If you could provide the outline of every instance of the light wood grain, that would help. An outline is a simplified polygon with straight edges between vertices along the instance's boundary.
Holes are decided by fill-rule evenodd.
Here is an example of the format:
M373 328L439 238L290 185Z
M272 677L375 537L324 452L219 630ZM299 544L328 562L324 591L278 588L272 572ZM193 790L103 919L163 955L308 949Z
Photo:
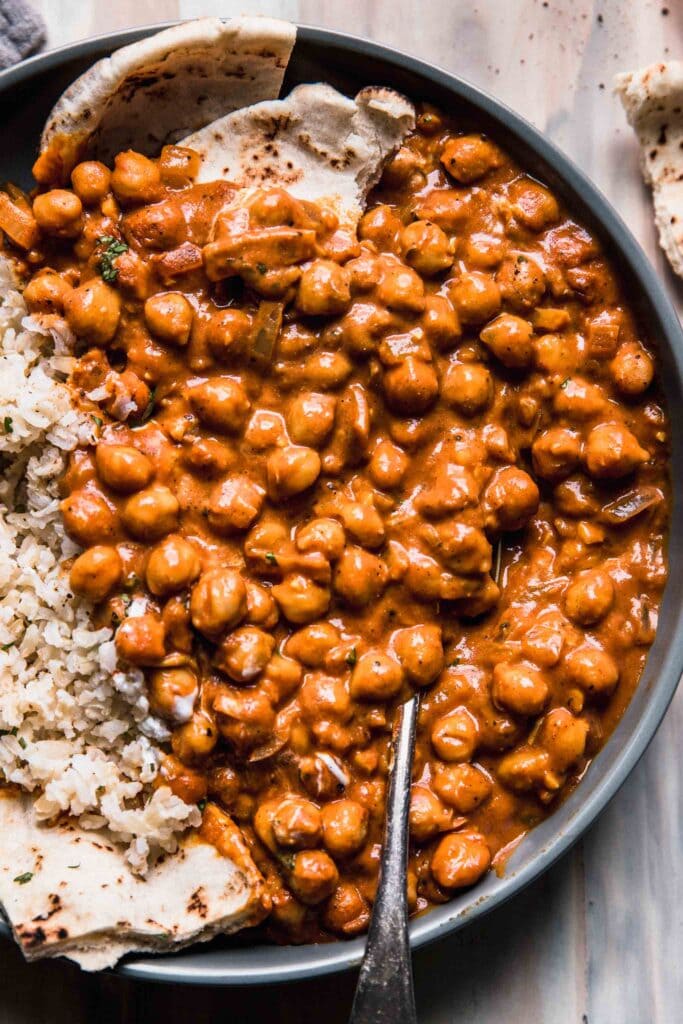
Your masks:
M683 748L683 696L681 692L642 763L587 837L563 862L501 910L415 957L419 1019L428 1024L679 1024L683 1019L683 900L680 753ZM498 96L549 135L587 172L621 212L663 276L682 310L681 293L657 249L648 196L639 179L634 141L610 88L614 73L668 56L682 56L683 2L670 0L668 16L654 0L479 0L263 0L259 3L225 0L33 0L48 22L50 46L118 28L205 14L267 13L373 38L442 65ZM117 978L87 978L63 963L26 966L15 948L1 946L0 1024L112 1024L122 1021L263 1024L344 1024L350 1007L353 979L345 977L261 990L202 991L131 983Z

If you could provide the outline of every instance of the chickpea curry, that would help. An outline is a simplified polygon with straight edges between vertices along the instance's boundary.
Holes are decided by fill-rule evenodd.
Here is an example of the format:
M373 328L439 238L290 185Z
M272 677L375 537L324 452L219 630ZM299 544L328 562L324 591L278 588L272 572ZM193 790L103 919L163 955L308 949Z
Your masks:
M416 127L390 161L355 230L324 208L272 187L241 194L227 181L196 185L197 156L182 146L165 146L158 160L122 151L111 169L93 160L76 165L68 188L1 194L0 227L27 252L25 300L34 315L63 317L77 341L72 388L96 424L96 441L73 452L62 482L64 529L82 549L69 567L72 591L94 602L96 623L113 627L119 660L144 669L152 709L171 734L159 779L188 803L216 802L238 823L266 880L266 928L277 941L301 942L353 936L366 930L377 881L392 723L399 702L422 691L410 817L409 901L416 913L479 881L574 786L621 716L641 674L666 577L668 423L654 380L654 358L600 244L543 184L524 173L491 139L469 133L431 107L421 107Z

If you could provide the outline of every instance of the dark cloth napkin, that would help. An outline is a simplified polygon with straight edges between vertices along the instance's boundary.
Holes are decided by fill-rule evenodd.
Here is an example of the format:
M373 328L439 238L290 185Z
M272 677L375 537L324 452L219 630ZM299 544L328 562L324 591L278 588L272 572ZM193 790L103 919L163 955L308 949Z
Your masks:
M45 26L41 17L25 0L0 0L0 70L7 68L28 56L41 47L45 40Z

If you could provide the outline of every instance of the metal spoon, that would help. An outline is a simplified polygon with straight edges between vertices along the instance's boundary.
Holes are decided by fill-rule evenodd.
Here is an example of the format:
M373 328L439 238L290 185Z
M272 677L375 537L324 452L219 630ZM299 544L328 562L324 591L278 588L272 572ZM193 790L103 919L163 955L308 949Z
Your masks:
M351 1013L349 1024L417 1024L409 941L406 885L408 853L408 819L413 753L420 696L416 695L399 708L395 730L386 809L385 832L377 894Z
M385 818L385 832L378 887L364 955L356 988L349 1024L417 1024L409 940L407 902L408 818L414 745L419 704L419 694L399 707L396 725ZM503 545L499 538L495 557L494 580L499 582L502 565Z

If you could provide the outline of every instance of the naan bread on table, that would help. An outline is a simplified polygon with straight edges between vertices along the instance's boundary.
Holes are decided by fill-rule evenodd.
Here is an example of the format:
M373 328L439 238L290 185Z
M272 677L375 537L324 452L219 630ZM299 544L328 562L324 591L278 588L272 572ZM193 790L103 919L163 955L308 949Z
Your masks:
M351 100L326 83L299 85L285 100L265 102L233 112L182 140L182 144L198 152L202 162L196 181L200 183L226 179L245 189L280 185L297 198L326 203L334 207L342 220L357 221L369 191L379 180L384 163L396 150L415 123L415 109L407 99L387 87L366 87Z
M623 105L629 122L636 132L641 148L641 163L644 179L652 187L655 216L661 246L678 276L683 276L683 61L670 61L655 64L641 70L618 75L615 80L615 87Z
M120 957L133 949L140 952L170 951L257 923L264 916L263 883L236 825L212 803L205 808L203 823L198 832L181 838L178 850L155 864L144 879L132 872L120 849L101 832L86 830L67 820L51 827L36 824L29 799L0 790L0 831L3 837L0 864L0 900L24 955L28 960L65 955L89 971L112 967Z
M94 64L63 93L48 118L41 138L40 155L34 171L38 180L50 183L65 181L76 162L86 156L111 162L115 154L130 147L147 155L158 155L162 146L236 109L278 96L296 36L296 27L291 23L263 17L239 17L225 21L209 18L185 22L125 47Z

